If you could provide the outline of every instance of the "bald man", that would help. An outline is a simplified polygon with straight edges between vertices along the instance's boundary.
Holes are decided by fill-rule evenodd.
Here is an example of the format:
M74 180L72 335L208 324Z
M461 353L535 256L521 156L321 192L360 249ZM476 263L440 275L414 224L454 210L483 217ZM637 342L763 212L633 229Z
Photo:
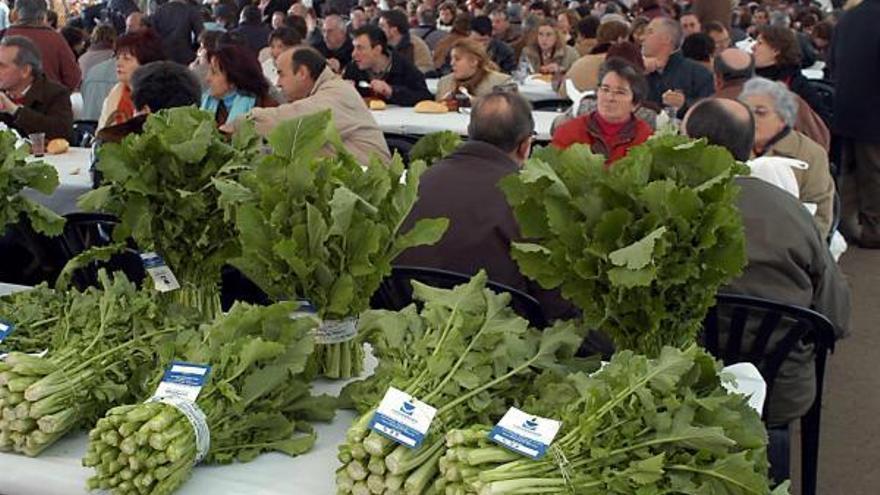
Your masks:
M811 309L824 315L833 323L836 338L843 338L849 331L850 305L850 291L811 215L796 197L780 188L753 177L741 177L736 180L741 189L737 202L742 217L746 242L747 265L742 275L718 292L748 295ZM789 447L788 424L806 413L813 403L816 387L813 351L810 345L798 344L782 364L768 398L766 419L770 442L768 449L772 478L779 481L789 478ZM748 158L754 135L754 120L749 110L742 103L728 99L712 98L697 103L684 119L681 130L690 137L706 138L708 142L726 148L740 161ZM772 347L786 333L780 329L772 335L769 343ZM759 329L749 326L745 339L753 339ZM723 329L730 316L722 313L719 319Z
M754 61L751 54L736 48L728 48L720 53L715 59L714 65L716 97L735 99L739 96L746 81L754 76ZM800 132L819 144L829 152L831 139L830 132L827 126L822 120L801 97L795 95L798 106L798 111L794 127L796 131Z
M126 33L131 33L139 31L147 28L145 20L145 16L140 12L134 12L129 15L126 19Z

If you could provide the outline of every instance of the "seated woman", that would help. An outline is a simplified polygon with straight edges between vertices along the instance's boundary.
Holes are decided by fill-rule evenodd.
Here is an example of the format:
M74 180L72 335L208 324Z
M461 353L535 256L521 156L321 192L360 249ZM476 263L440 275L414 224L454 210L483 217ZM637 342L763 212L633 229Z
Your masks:
M634 66L621 58L613 57L606 60L601 67L599 77L600 83L597 93L597 110L591 113L579 116L560 125L552 134L552 145L563 149L575 143L588 144L593 152L607 156L606 164L610 164L626 155L629 148L645 142L653 132L649 124L635 116L634 113L647 94L648 86L643 74Z
M511 81L511 76L499 72L481 44L473 40L465 38L457 41L451 47L451 62L452 72L441 78L438 83L436 97L438 101L444 101L463 91L472 97L478 97L491 93L494 87Z
M754 78L745 83L739 99L753 111L755 122L755 135L753 156L777 156L796 159L804 162L809 166L805 169L792 168L799 187L799 196L802 202L817 204L817 209L814 219L823 236L828 236L832 224L835 187L830 171L828 156L824 149L814 141L792 128L796 119L798 106L794 94L781 83L762 78Z
M523 49L523 53L531 66L531 72L555 77L565 73L580 56L576 49L565 44L564 39L556 27L554 20L546 19L540 22L535 40Z
M208 88L203 95L200 108L214 114L216 123L221 126L242 116L255 107L275 107L278 103L269 96L269 85L264 76L255 54L244 47L239 46L225 45L209 55L210 67L207 80Z
M130 78L137 68L148 63L166 59L160 37L154 31L147 29L126 34L118 38L115 45L116 69L118 82L111 90L104 102L97 126L99 130L108 126L120 124L125 122L134 116L136 110L131 97Z

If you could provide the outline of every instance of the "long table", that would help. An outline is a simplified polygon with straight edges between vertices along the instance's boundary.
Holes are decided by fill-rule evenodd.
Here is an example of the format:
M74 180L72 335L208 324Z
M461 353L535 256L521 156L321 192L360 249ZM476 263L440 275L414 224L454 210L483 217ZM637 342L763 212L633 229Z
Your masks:
M521 83L518 84L518 91L521 95L532 103L536 103L553 100L564 100L566 99L554 91L550 82L535 78L530 76ZM429 91L436 95L439 79L431 78L425 80Z
M92 184L89 169L91 161L91 149L72 147L66 153L58 155L46 155L40 158L32 158L36 160L42 160L52 165L58 173L59 179L59 186L53 194L48 195L29 189L25 190L22 194L46 206L55 212L62 215L73 212L78 211L76 204L78 197L91 189Z
M467 129L470 119L470 115L454 112L439 114L430 114L416 113L412 107L405 107L389 106L383 110L375 110L371 112L383 132L411 136L420 136L440 131L450 130L462 136L467 136ZM556 112L544 111L533 111L532 114L535 121L535 130L539 141L549 141L551 137L550 132L553 120L561 114Z
M335 420L328 424L315 424L318 438L313 450L301 456L293 458L277 453L263 454L250 463L238 463L222 466L199 465L193 471L193 475L176 493L180 495L326 495L335 494L335 471L339 466L336 456L338 445L344 441L347 429L356 417L352 411L338 411ZM86 450L87 438L86 433L76 433L55 444L36 458L0 452L0 495L86 495L85 482L94 471L81 466L80 461ZM313 385L314 393L337 395L345 383L320 380ZM374 358L368 357L366 364L367 372L371 372L376 363Z

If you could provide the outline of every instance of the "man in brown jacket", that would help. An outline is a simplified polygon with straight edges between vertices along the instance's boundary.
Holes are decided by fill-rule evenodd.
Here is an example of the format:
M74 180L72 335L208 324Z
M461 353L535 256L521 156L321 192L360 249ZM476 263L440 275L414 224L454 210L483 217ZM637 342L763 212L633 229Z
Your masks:
M72 92L79 87L82 75L79 65L73 52L63 37L46 24L47 6L46 0L16 0L14 13L16 17L16 23L5 31L1 36L22 36L28 38L37 46L42 62L42 70L47 78L65 86Z
M39 51L29 39L21 36L6 36L0 43L0 121L19 132L24 138L33 133L45 133L47 139L62 138L69 139L72 133L73 115L70 99L70 92L63 86L49 80L43 72Z
M506 176L516 173L530 152L534 124L529 103L516 93L492 93L479 99L472 110L468 129L469 139L452 153L431 166L420 180L419 198L401 230L405 231L422 218L447 217L451 222L442 240L433 245L409 249L395 260L395 264L444 269L470 275L481 269L486 270L490 280L507 285L528 293L540 301L548 320L570 317L576 310L557 293L544 290L521 274L510 254L510 243L521 239L518 224L503 193L496 184Z
M381 130L364 102L351 83L342 79L330 69L324 57L311 47L298 47L282 53L278 59L279 86L289 102L273 108L254 108L244 118L252 120L260 134L267 135L283 121L330 109L335 125L345 146L362 165L369 165L372 155L384 162L389 161L391 155ZM226 131L234 130L241 122L240 118L230 126L221 128Z
M754 61L751 54L736 48L728 48L720 53L714 60L716 90L715 97L720 98L737 99L742 91L744 83L754 76ZM831 136L828 127L806 102L799 96L794 94L798 108L794 129L802 133L820 145L827 153L830 149Z

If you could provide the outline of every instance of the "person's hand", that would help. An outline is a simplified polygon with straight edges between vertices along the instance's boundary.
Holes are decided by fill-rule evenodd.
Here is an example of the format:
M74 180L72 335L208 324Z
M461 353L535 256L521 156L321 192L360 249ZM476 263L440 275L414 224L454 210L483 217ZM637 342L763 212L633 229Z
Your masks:
M331 69L333 72L338 73L341 71L341 66L340 61L334 58L330 58L328 59L327 60L327 64Z
M229 135L233 134L235 130L232 124L227 123L222 125L218 128L221 133Z
M643 62L645 69L645 74L651 73L656 71L660 68L660 64L657 58L653 57L643 57Z
M675 108L677 110L684 106L686 98L683 92L679 90L669 90L664 92L662 96L663 105L666 106Z
M19 109L19 105L15 104L5 92L0 91L0 112L12 115Z
M370 87L374 93L385 98L391 97L393 90L389 84L382 80L375 79L370 82Z
M539 71L544 74L556 74L561 71L561 66L557 63L550 63L540 67Z

